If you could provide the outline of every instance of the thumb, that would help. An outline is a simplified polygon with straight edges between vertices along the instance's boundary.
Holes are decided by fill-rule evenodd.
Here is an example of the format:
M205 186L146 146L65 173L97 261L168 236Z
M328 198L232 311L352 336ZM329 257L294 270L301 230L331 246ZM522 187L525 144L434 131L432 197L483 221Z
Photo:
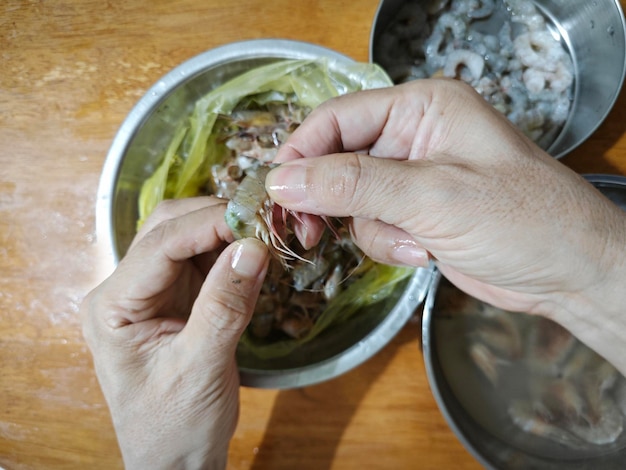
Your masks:
M269 172L266 179L266 188L271 199L284 208L310 214L339 217L350 217L381 221L387 224L403 228L406 224L408 215L414 216L420 209L410 201L418 201L425 195L421 181L425 179L416 166L426 166L428 162L418 161L401 161L379 158L353 153L343 153L310 158L299 159L284 163Z
M197 351L205 357L212 357L215 361L231 359L241 335L248 324L253 313L260 290L268 267L269 259L267 247L258 239L248 238L233 242L221 253L208 275L193 306L188 322L179 337L184 342L190 342Z

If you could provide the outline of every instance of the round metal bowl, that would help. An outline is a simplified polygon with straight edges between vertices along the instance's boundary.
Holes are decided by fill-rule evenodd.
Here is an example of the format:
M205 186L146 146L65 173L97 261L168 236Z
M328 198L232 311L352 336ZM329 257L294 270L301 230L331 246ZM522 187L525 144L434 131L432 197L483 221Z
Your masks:
M568 1L550 0L534 0L533 2L545 16L552 27L552 34L559 37L571 54L574 66L574 82L569 116L558 135L549 145L545 146L547 152L557 158L561 158L585 141L598 127L606 117L615 103L623 84L626 68L626 29L623 11L618 0L572 0ZM378 45L382 34L394 20L396 13L411 0L381 0L372 27L370 41L370 60L385 67L385 57L380 56ZM426 1L413 0L415 5L430 4ZM490 29L500 25L487 24Z
M197 99L226 81L255 67L279 60L329 58L329 66L338 69L354 62L348 57L328 49L308 43L285 40L255 40L229 44L203 53L178 66L159 80L139 101L129 114L116 135L106 158L99 185L96 212L96 225L98 241L114 265L124 256L136 232L135 228L138 217L137 201L141 186L156 168L161 151L168 145L179 122L190 114ZM410 279L398 288L388 301L319 336L288 356L279 359L263 360L240 351L237 358L243 386L282 388L301 387L333 378L366 361L390 341L408 320L426 295L431 269L418 269Z
M503 421L498 415L497 403L505 399L501 394L506 385L485 393L484 378L471 362L467 353L466 330L450 329L450 316L445 314L443 310L451 311L449 306L458 302L459 297L471 299L455 288L435 269L432 283L424 305L422 328L423 353L429 384L440 410L450 427L464 446L484 468L495 470L513 469L558 470L614 470L623 469L626 461L626 428L613 444L588 448L573 448L520 431L508 420ZM607 197L626 211L626 177L606 175L585 175L587 179ZM458 347L458 352L450 356L450 349ZM454 364L450 357L458 359Z

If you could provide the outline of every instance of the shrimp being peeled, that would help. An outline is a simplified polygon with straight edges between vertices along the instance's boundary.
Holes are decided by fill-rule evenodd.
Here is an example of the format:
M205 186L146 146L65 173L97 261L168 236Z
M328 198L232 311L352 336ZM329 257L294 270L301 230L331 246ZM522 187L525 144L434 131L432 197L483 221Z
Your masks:
M311 215L288 211L272 202L265 190L265 180L280 147L313 109L327 99L347 92L392 85L386 73L374 64L356 63L348 66L348 70L338 69L326 59L281 59L254 68L230 80L199 98L187 119L182 121L161 158L160 165L144 183L139 200L139 226L162 199L211 195L228 200L225 219L235 238L256 237L267 245L271 255L268 271L251 321L239 344L240 351L266 359L284 356L342 322L348 322L358 314L373 315L376 310L367 308L385 301L406 284L414 269L381 265L364 256L351 238L343 220L321 218L315 221L325 230L316 245L308 238L301 243L303 221L314 219ZM374 314L389 312L388 307L382 307Z
M272 158L259 158L269 153L256 153L256 157L249 151L255 146L232 144L233 139L262 140L264 149L276 151L281 142L274 139L280 122L292 114L296 118L288 120L290 126L279 126L286 135L297 126L306 114L292 104L287 107L274 107L275 119L265 115L266 111L258 110L258 117L249 111L245 113L246 122L230 117L222 117L225 124L217 134L217 139L228 142L229 155L223 165L225 169L244 161L244 167L238 172L230 170L229 175L241 174L239 180L235 180L236 188L230 196L225 215L226 221L236 238L255 237L263 241L268 247L272 256L270 281L273 287L262 290L257 312L261 317L260 321L254 321L255 328L248 331L257 338L269 338L279 333L295 339L304 338L310 332L327 305L358 278L371 264L347 235L348 229L342 225L341 221L324 219L328 229L320 242L313 248L305 249L295 235L294 223L301 223L300 214L281 208L270 199L265 189L265 177L273 166L270 162ZM273 321L268 320L267 305L280 306ZM210 186L219 187L219 182L213 181ZM212 173L223 174L223 170ZM233 122L236 129L233 133Z

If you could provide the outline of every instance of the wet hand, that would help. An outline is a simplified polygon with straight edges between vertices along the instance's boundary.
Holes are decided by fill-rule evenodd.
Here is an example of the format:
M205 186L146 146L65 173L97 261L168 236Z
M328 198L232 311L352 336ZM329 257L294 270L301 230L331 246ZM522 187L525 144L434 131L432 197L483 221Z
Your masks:
M584 180L537 147L470 88L452 80L419 80L406 85L346 95L325 103L312 113L279 151L278 161L287 162L270 172L265 183L270 195L281 206L306 213L353 218L353 233L358 244L372 257L383 262L419 266L432 257L449 280L472 295L505 309L544 313L554 311L554 303L564 304L580 292L587 290L613 273L615 248L624 242L624 216Z
M239 379L235 358L237 343L251 316L267 268L268 256L266 247L258 240L246 239L230 244L232 236L224 221L225 204L211 197L164 202L145 224L116 270L109 278L87 296L81 307L84 335L93 354L97 375L111 412L126 468L225 468L229 439L234 431L238 417Z

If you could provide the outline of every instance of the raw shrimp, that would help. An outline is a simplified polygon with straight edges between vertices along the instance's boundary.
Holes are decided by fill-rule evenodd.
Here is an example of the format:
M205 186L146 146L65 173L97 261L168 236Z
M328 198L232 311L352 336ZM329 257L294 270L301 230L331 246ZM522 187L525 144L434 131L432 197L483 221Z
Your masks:
M570 425L571 432L586 442L596 445L603 445L610 444L616 441L623 431L623 424L624 418L615 402L611 398L605 397L599 402L594 409L594 413L597 419L591 422L582 423L578 422Z
M394 82L395 83L403 83L414 80L422 78L428 78L429 75L427 71L421 66L414 65L410 64L399 64L388 67L387 72Z
M278 148L308 113L308 109L288 104L280 106L267 105L261 109L236 109L230 116L220 116L216 140L223 143L227 152L225 159L211 168L210 193L229 199L225 215L226 221L236 238L257 237L269 247L272 258L248 331L252 337L270 339L281 335L300 340L310 334L318 318L325 310L327 304L341 295L343 288L362 276L367 269L358 271L365 257L338 221L324 219L328 229L318 246L306 251L298 242L293 230L293 221L301 223L300 214L280 208L267 195L264 182Z
M531 434L555 441L564 445L572 447L580 446L581 441L572 434L553 424L550 421L546 416L536 410L529 402L518 400L512 403L508 408L508 413L513 423L523 431Z
M396 84L420 78L443 76L460 79L470 84L490 103L545 150L554 142L567 118L571 105L569 96L574 80L574 70L571 58L558 37L549 27L543 15L531 0L435 0L426 5L417 1L407 1L375 44L374 59L386 69ZM484 34L484 22L504 18L503 23L496 35Z
M435 28L441 31L444 37L459 40L464 38L467 32L467 21L457 14L449 13L443 13L439 18Z
M475 2L475 6L466 13L471 18L476 19L480 19L485 18L491 15L495 8L495 0L479 0Z
M546 87L547 75L548 72L539 69L533 68L527 68L523 73L523 82L527 89L530 93L537 94L543 91Z
M450 78L459 78L466 82L471 83L479 80L482 75L484 67L484 58L478 54L468 50L455 50L448 54L443 71L443 75Z
M292 274L293 286L297 291L302 291L308 288L316 281L322 277L328 270L329 266L329 262L320 256L319 253L312 253L316 257L308 262L301 262L294 265Z
M447 282L442 282L438 288L436 305L438 322L454 322L446 327L439 323L436 330L455 335L455 342L462 344L458 352L464 356L442 356L442 365L456 394L461 397L468 392L470 397L480 393L484 400L475 410L468 404L463 405L479 422L484 415L507 416L507 422L498 422L497 426L505 427L508 422L524 432L539 438L555 442L569 449L592 451L598 446L614 448L625 444L624 421L626 417L626 380L609 362L577 340L568 330L547 318L505 311L484 303L464 294ZM476 368L473 380L465 366L457 377L453 372L455 363L465 365L468 358ZM489 421L483 421L483 425L490 427L491 432L501 432ZM493 406L492 410L486 411L484 406ZM437 341L444 341L444 336L438 336ZM521 438L515 445L525 441Z
M459 17L468 17L470 12L476 9L480 6L480 0L452 0L450 11L454 14Z
M211 191L216 197L230 199L233 197L241 179L244 175L243 168L238 164L232 163L227 165L213 165L211 168L211 177L212 186Z
M563 422L570 423L579 420L583 414L586 406L585 400L576 384L572 381L561 378L553 379L538 379L534 380L535 386L531 385L530 393L533 402L544 408L544 414L549 415L552 422Z
M341 265L336 265L329 276L327 278L324 283L323 290L324 298L327 300L331 300L336 297L341 285L343 278L344 273L343 269Z
M555 71L549 75L547 77L546 81L549 88L557 94L557 96L563 96L562 93L568 90L571 86L573 82L573 74L571 64L566 64L565 57L563 60L558 62Z
M256 237L265 242L280 266L271 263L269 271L252 318L250 331L255 337L262 338L269 336L273 330L278 330L295 339L300 339L309 333L324 304L318 293L327 301L337 296L343 270L343 265L348 266L360 262L361 257L354 257L352 262L342 259L337 250L340 244L328 237L317 247L300 255L287 242L286 218L283 214L280 223L275 222L274 215L278 206L274 205L265 192L264 180L271 166L259 166L249 171L238 187L233 198L228 203L225 218L236 238L247 237ZM297 214L288 213L297 218Z
M561 46L547 30L534 31L521 34L514 39L515 52L523 64L528 67L551 72L555 72L558 63L563 60L565 53Z
M467 30L467 24L465 20L457 14L446 12L441 15L436 23L430 36L424 43L424 53L427 63L433 71L443 68L446 62L446 57L450 50L449 43L452 41L459 41L465 38Z
M539 140L544 132L546 120L546 115L537 108L532 108L516 115L509 115L509 119L517 125L524 134L534 140Z
M236 238L253 237L259 238L269 247L270 251L281 263L285 268L289 268L288 261L299 260L309 262L293 251L285 241L286 232L281 233L274 216L276 207L265 191L265 178L271 167L267 166L259 166L248 173L238 186L233 197L228 203L225 216L226 221ZM297 217L294 212L289 213ZM283 223L287 218L283 217Z
M489 68L491 74L496 75L500 75L506 72L507 68L510 64L508 58L503 55L498 51L493 51L489 50L484 56L485 65L488 70Z
M305 315L297 315L293 314L288 316L279 322L279 328L290 337L297 339L304 337L311 329L314 323L312 319Z
M507 360L507 361L519 359L522 355L523 351L523 343L519 326L517 322L517 317L508 312L498 309L484 303L478 314L482 318L480 328L478 328L472 333L476 338L495 352L499 357Z
M498 382L498 366L503 363L507 363L496 356L485 344L477 342L473 344L469 347L469 355L473 362L489 381L494 386L496 386Z
M533 2L526 0L504 0L507 7L510 12L512 21L518 23L525 25L529 30L534 31L545 28L545 21L542 15L537 10Z
M529 369L536 373L551 376L557 376L561 368L563 362L576 345L576 340L570 332L558 324L542 317L538 317L533 323L527 336L528 345L527 362Z
M498 38L500 45L500 53L505 57L510 58L514 56L515 50L512 37L512 28L510 22L505 22L498 33Z
M485 98L489 99L490 98L500 91L500 87L496 77L490 74L484 75L474 84L474 87L479 94Z

